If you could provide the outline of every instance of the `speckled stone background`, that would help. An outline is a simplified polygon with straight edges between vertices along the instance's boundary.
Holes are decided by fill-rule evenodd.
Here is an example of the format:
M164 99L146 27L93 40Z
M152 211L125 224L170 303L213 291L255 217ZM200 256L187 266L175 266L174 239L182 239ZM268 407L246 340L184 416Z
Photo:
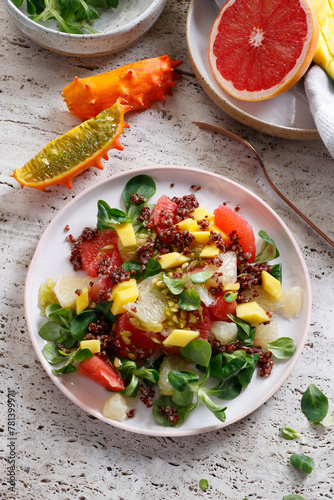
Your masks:
M333 249L291 211L269 187L256 163L239 144L198 130L191 121L198 120L220 125L244 137L258 150L278 186L300 209L333 238L333 185L334 163L321 141L309 142L288 141L267 136L242 126L216 107L204 93L193 74L186 52L185 25L189 2L185 0L168 0L165 10L147 36L124 52L95 59L76 58L55 54L41 48L21 34L0 5L2 32L0 44L1 153L0 160L1 224L1 392L1 452L2 464L0 497L26 500L63 499L75 500L168 499L280 500L289 493L301 494L306 500L334 499L333 429L310 425L300 410L300 397L310 383L315 383L328 397L333 408L333 308L334 296ZM220 431L178 439L141 436L113 428L91 417L68 400L53 384L42 368L32 347L25 322L23 303L25 276L38 240L54 215L72 199L96 181L131 168L161 163L194 166L222 174L247 187L263 199L281 216L295 236L308 266L313 290L313 310L308 339L301 357L289 378L270 400L248 417ZM47 143L79 123L68 111L61 97L61 89L76 76L85 76L148 57L154 57L165 53L184 62L181 68L183 75L172 98L154 104L150 110L129 115L130 128L123 135L124 152L112 152L103 171L90 170L74 180L72 192L62 186L45 193L21 188L10 176L15 167L20 167ZM9 492L6 478L9 456L6 401L7 387L17 391L16 487L14 493ZM309 476L289 465L289 456L295 452L308 454L314 458L315 468ZM304 442L283 440L280 436L280 427L288 425L304 434ZM204 493L198 486L200 478L207 478L210 487Z

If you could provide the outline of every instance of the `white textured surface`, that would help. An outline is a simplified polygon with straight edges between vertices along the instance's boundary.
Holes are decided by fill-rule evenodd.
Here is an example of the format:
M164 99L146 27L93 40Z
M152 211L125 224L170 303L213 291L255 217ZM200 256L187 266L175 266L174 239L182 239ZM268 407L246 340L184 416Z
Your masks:
M164 500L201 498L231 500L281 500L284 494L298 493L308 500L334 499L333 429L324 430L310 425L300 410L300 397L311 382L319 386L334 404L333 381L333 250L277 197L269 187L255 162L239 144L200 130L191 124L194 119L220 125L246 138L260 153L274 181L286 195L333 239L333 181L334 163L322 142L297 142L269 137L242 126L217 108L204 93L191 72L185 45L185 24L188 0L169 0L164 12L148 35L134 46L116 55L90 59L73 58L54 54L37 46L18 31L1 6L2 38L0 42L1 72L0 89L2 154L0 158L1 226L1 342L2 402L9 387L17 390L17 476L16 493L9 496L5 479L7 463L3 462L2 485L3 497L28 500L61 499L92 500L132 498L142 500L152 498ZM313 289L314 305L309 337L302 355L288 380L267 403L247 418L218 432L178 439L141 437L112 428L90 417L65 398L52 383L37 360L28 336L23 311L23 296L25 275L38 240L51 219L71 199L97 180L139 166L148 166L157 163L195 166L225 175L245 186L261 197L282 217L294 234L308 265ZM48 142L79 122L68 113L60 96L62 88L76 76L82 77L143 58L165 54L185 61L181 67L184 77L166 103L156 103L148 111L127 116L131 129L125 131L123 139L124 151L111 153L103 171L91 170L74 179L72 192L63 187L55 188L46 193L20 188L10 176L15 167L20 167ZM289 455L295 452L308 454L314 458L315 466L311 475L305 475L289 465ZM278 431L284 424L299 430L304 436L304 443L282 440ZM8 458L6 414L1 412L1 458ZM210 486L205 493L197 487L200 478L207 478Z

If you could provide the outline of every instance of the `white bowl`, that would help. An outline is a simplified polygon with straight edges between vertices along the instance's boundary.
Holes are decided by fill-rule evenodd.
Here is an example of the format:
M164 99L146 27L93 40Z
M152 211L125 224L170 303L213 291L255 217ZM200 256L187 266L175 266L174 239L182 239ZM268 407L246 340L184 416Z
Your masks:
M19 10L10 0L3 0L6 9L19 29L32 40L43 47L59 53L77 56L93 56L113 53L124 49L130 46L145 34L157 20L164 8L166 0L122 0L117 8L100 11L101 18L94 21L92 27L100 33L94 34L71 34L60 32L55 20L50 20L42 24L37 23L29 18L26 9L26 0Z

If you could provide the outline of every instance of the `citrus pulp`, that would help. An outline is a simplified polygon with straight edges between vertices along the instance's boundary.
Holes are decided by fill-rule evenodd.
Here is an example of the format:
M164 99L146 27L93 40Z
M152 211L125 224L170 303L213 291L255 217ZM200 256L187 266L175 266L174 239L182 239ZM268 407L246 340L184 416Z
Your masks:
M225 205L221 205L216 208L214 212L216 225L227 234L231 233L235 231L239 238L239 242L244 251L251 254L250 263L254 260L256 252L255 238L252 226L248 222L240 213Z

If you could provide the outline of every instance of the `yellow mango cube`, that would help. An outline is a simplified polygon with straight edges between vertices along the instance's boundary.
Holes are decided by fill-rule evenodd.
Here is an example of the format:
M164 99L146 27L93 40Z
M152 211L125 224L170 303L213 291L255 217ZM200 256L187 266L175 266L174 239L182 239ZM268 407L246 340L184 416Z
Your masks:
M124 305L130 302L135 302L138 297L139 293L137 284L135 284L130 287L119 291L115 294L111 309L112 314L116 315L125 312Z
M199 337L200 333L199 331L195 331L178 329L174 329L163 342L164 345L169 346L185 347L188 343L195 339Z
M208 230L216 233L221 234L224 241L229 241L229 237L217 226L214 224L210 224L210 227L209 225Z
M327 74L334 80L334 59L332 59L329 65L325 68L324 68Z
M76 295L75 298L76 314L79 314L87 308L89 304L88 289L87 287L86 287L82 289L82 293L80 295Z
M226 285L223 287L223 291L238 291L240 288L240 283L238 282L236 283L230 283Z
M318 42L315 54L314 53L313 61L317 64L318 64L326 70L329 67L332 60L332 56L331 52L330 52L326 41L324 36L320 30Z
M175 268L183 264L188 261L189 261L189 258L177 252L171 252L171 253L163 255L161 255L159 260L158 261L163 269Z
M267 315L265 310L255 302L249 302L247 303L238 304L236 310L236 316L251 324L251 325L255 325L261 323L269 321L269 316Z
M210 236L210 232L208 231L191 231L193 232L189 232L195 237L195 241L199 243L201 243L205 245L208 243Z
M276 279L276 278L266 271L262 271L261 273L262 287L264 290L277 299L280 299L282 295L281 285L280 281Z
M327 17L321 27L321 31L327 43L328 48L333 57L334 51L334 42L333 38L334 34L334 19L333 15Z
M136 238L133 227L131 223L125 223L123 224L116 224L115 227L116 232L120 240L123 247L128 247L136 245Z
M203 221L201 220L209 221L211 224L214 220L214 215L210 212L204 208L200 207L197 207L192 214L194 217L196 221Z
M334 31L334 17L333 13L334 7L334 0L312 0L312 3L318 17L320 28L318 44L313 59L313 61L324 69L330 77L334 79L334 63L333 59L334 53L334 43L333 39Z
M320 27L321 27L327 17L331 15L331 8L330 4L328 0L312 0L311 3L312 3L317 15L319 21Z
M120 291L131 287L136 284L136 280L133 278L128 281L124 281L117 284L113 287L111 293L109 301L110 300L114 300L116 293Z
M221 251L216 245L212 244L208 245L206 245L203 249L200 254L200 258L212 258L220 254L221 252Z
M95 353L99 353L101 349L100 340L96 339L91 339L93 340L84 340L80 342L80 349L89 349L93 354Z
M191 218L187 218L189 219L185 219L175 225L182 231L186 231L190 232L194 231L198 231L198 224L196 220Z

